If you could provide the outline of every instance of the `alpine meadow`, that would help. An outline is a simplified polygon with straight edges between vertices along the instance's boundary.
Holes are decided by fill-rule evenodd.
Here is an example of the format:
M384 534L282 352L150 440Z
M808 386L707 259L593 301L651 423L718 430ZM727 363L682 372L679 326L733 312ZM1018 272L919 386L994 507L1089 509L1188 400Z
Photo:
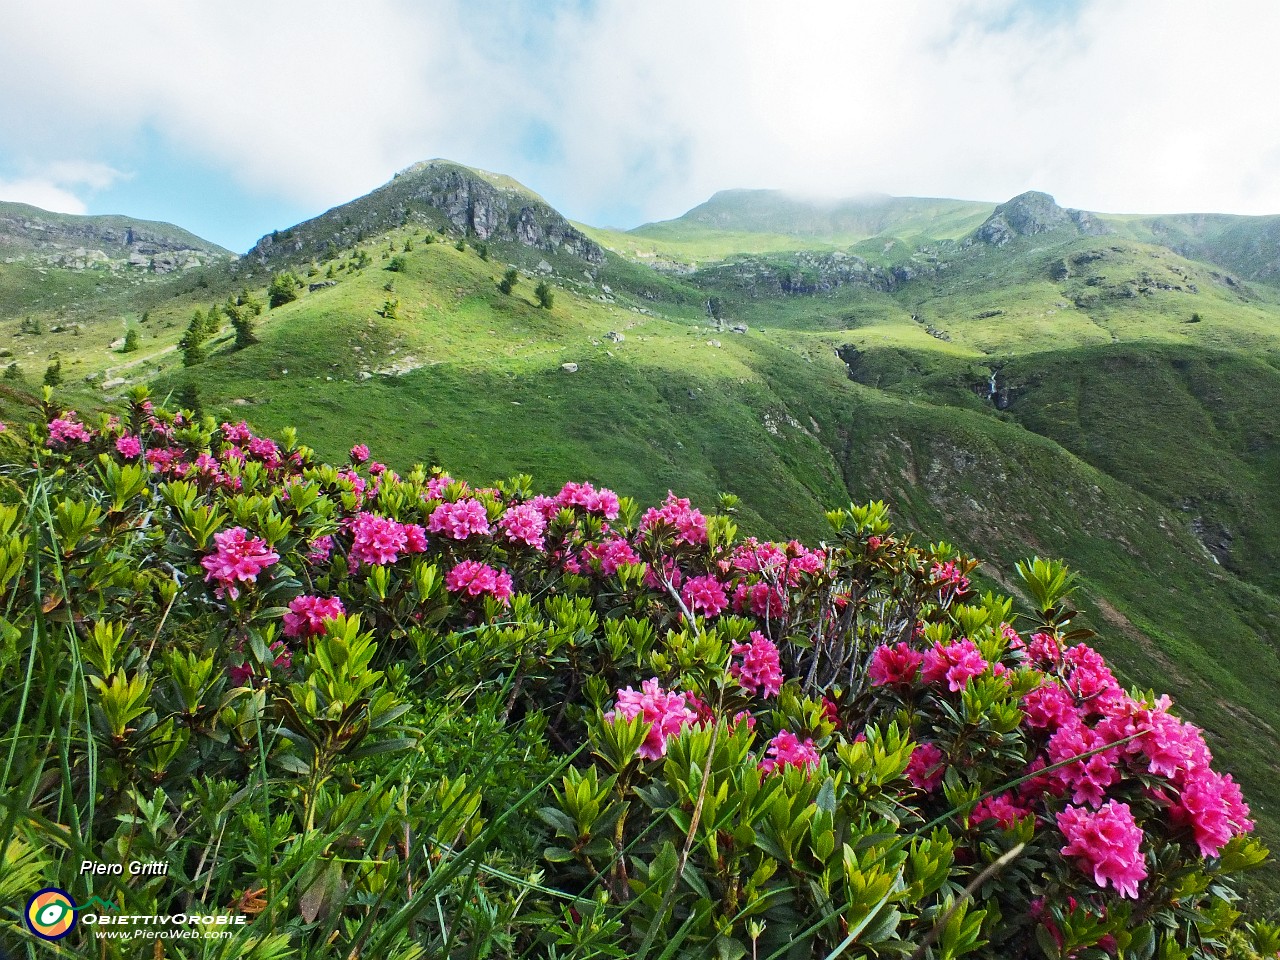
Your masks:
M1257 960L1280 952L1280 697L1280 216L1105 214L1065 208L1038 191L997 203L879 195L820 200L776 190L724 190L677 218L621 231L572 222L514 178L434 159L405 168L377 190L262 239L242 257L170 224L0 205L0 955L121 958L777 958ZM157 875L98 872L85 863L164 864ZM37 896L53 890L71 899L72 929Z

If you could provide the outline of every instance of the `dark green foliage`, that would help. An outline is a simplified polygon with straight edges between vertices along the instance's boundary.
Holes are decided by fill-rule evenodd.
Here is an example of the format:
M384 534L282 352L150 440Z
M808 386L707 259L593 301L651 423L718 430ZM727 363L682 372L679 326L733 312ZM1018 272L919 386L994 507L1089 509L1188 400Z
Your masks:
M552 286L544 280L539 282L535 289L535 296L538 302L539 307L550 310L554 303L554 292Z
M209 327L206 316L201 310L197 309L194 313L186 331L180 340L178 345L183 354L183 365L189 367L204 362L206 357L205 345L210 336Z
M482 242L476 245L476 250L481 260L489 260L489 249L487 243Z
M506 270L502 278L498 283L498 287L503 294L510 295L519 280L519 274L517 269L513 267Z
M273 309L284 305L297 299L301 282L291 271L283 271L274 276L268 290L269 307Z
M7 381L17 383L21 383L25 382L25 378L18 363L14 362L5 367L3 378Z
M25 334L32 335L41 335L44 331L43 325L39 317L29 316L24 318L20 325L20 331Z
M52 387L57 387L63 382L63 378L61 361L59 358L47 366L43 379L44 386Z
M391 257L386 269L393 272L399 272L405 269L407 265L407 258L398 255Z
M122 352L127 353L136 352L139 348L139 334L137 328L132 327L127 330L122 348Z
M197 418L203 416L203 409L198 388L194 382L188 381L177 391L177 398L180 409L190 410Z

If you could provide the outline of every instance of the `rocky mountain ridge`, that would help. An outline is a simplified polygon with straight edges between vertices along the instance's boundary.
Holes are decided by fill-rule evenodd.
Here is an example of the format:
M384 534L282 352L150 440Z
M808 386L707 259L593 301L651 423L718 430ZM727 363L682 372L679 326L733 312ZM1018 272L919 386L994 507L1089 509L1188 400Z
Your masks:
M179 227L166 223L140 220L122 216L84 216L52 213L26 204L0 202L0 262L27 262L79 270L98 268L109 269L129 268L158 273L194 268L233 257L230 252Z
M418 163L397 174L391 181L368 194L285 231L265 235L246 256L262 264L313 258L360 243L364 238L412 223L485 242L517 244L545 252L565 254L597 266L606 262L606 252L536 194L512 180L441 160Z

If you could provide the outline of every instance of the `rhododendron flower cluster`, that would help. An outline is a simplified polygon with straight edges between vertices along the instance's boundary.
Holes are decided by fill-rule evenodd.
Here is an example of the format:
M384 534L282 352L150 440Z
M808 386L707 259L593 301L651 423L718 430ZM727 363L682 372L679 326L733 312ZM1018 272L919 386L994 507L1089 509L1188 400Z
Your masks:
M681 591L681 597L692 613L709 617L718 616L729 604L723 585L715 578L709 575L688 578Z
M765 758L760 761L760 768L767 774L775 772L786 766L794 766L803 769L810 769L817 766L820 759L811 737L802 741L794 734L787 730L781 730L767 745Z
M740 657L742 661L731 663L731 674L745 691L758 696L770 697L779 694L784 679L781 667L779 650L774 643L758 631L752 631L749 644L734 644L731 648L732 657Z
M416 524L402 524L390 518L368 512L360 512L350 523L352 545L348 556L353 566L363 565L372 566L394 564L402 553L424 552L427 546L425 532L421 526Z
M250 538L243 527L234 527L214 535L216 551L202 559L201 563L207 572L205 580L218 583L215 593L220 599L225 595L234 600L239 596L238 584L255 582L259 573L280 560L280 555L271 550L262 538Z
M953 692L961 691L969 679L983 674L988 669L988 664L974 643L967 638L952 643L936 644L924 653L921 665L921 678L925 683L936 684L946 681L949 689Z
M619 497L613 491L606 489L597 490L589 483L580 483L568 482L552 501L558 506L577 506L592 514L597 514L607 519L612 520L618 518L620 507Z
M487 511L483 503L473 498L464 498L455 502L440 504L433 512L427 524L427 530L457 540L464 540L473 535L486 535L490 533Z
M940 585L943 589L959 594L969 591L970 581L961 571L954 561L949 561L945 563L935 563L931 572L934 583Z
M505 605L509 603L513 595L511 575L506 571L499 571L488 565L472 560L463 560L446 574L445 583L448 590L471 597L487 594Z
M323 632L325 619L333 619L346 613L341 600L335 596L327 598L305 594L297 597L289 603L288 610L283 617L283 627L285 636L303 638L317 635Z
M1095 811L1070 805L1057 816L1057 824L1068 841L1061 851L1064 856L1076 858L1082 870L1092 875L1099 887L1110 885L1122 896L1136 899L1139 895L1138 884L1148 876L1145 861L1140 848L1144 833L1134 820L1129 805L1112 800Z
M63 417L52 420L49 424L49 435L45 445L51 448L57 448L64 447L77 442L88 443L91 439L91 435L88 429L76 419L76 412L72 410L65 413Z
M891 646L883 645L876 648L869 663L868 676L873 685L886 685L907 686L916 681L924 656L904 641Z
M921 742L916 744L904 773L913 786L926 792L932 792L941 784L945 771L946 756L937 745L927 742Z
M670 491L661 508L651 508L643 515L639 527L641 534L656 526L665 525L675 529L677 542L695 546L705 543L707 539L706 518L701 512L693 508L688 498L678 498Z
M141 441L137 436L126 433L118 438L115 443L115 447L120 454L128 459L136 459L142 452L142 445Z
M687 701L684 694L664 691L656 677L642 682L640 691L635 691L631 686L618 691L615 708L604 715L604 719L609 723L620 717L630 720L640 717L650 726L645 740L638 749L638 754L645 759L657 759L665 755L667 740L678 733L686 725L697 721L698 717Z
M545 548L544 532L546 528L547 520L535 504L523 503L508 508L499 521L500 528L510 542L521 543L540 551Z

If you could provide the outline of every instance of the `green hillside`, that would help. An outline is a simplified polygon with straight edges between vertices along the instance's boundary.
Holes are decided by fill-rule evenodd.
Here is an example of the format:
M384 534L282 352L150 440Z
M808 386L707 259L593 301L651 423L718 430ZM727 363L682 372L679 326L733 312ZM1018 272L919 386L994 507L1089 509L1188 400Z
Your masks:
M264 240L239 264L207 267L147 285L88 287L89 273L68 271L65 282L0 270L0 335L32 385L55 354L63 359L68 395L83 407L112 402L134 381L199 401L204 412L275 434L292 425L323 457L340 461L352 443L371 441L374 456L403 471L415 462L437 463L479 482L530 471L545 485L586 478L652 502L672 488L710 505L721 492L739 496L741 526L758 535L823 535L825 508L852 500L887 499L901 522L989 559L983 576L1013 590L1012 563L1031 554L1063 557L1083 575L1084 619L1127 682L1169 690L1244 784L1264 836L1280 843L1280 574L1280 413L1280 293L1265 284L1265 256L1253 272L1183 255L1154 239L1149 224L1062 210L1041 194L1000 205L887 198L818 205L771 192L728 191L679 219L625 233L574 226L515 181L436 160L404 171L379 191ZM261 316L254 345L237 350L229 325L215 335L205 362L185 368L177 345L192 314L244 289L264 301L271 274L288 267L302 279L298 298ZM78 332L20 332L29 312L82 325ZM139 352L124 356L114 344L135 323L143 331ZM0 393L0 416L23 417L21 393ZM551 309L539 308L534 288L545 281L555 293ZM498 288L509 267L519 275L510 295ZM1226 229L1204 240L1226 250Z

